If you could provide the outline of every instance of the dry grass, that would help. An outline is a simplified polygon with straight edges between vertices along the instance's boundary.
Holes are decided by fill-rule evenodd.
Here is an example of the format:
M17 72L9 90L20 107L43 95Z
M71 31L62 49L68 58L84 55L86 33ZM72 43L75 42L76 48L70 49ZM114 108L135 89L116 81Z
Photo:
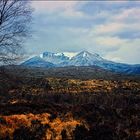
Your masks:
M35 77L16 77L8 75L4 78L0 77L0 139L3 140L7 139L22 140L34 139L35 140L48 140L52 139L56 140L65 139L72 139L81 140L85 139L92 140L136 140L140 139L140 108L139 110L140 102L140 81L136 80L123 80L113 79L115 80L97 79L84 80L76 79L61 78Z
M33 135L33 134L40 139L46 140L51 139L61 140L62 138L61 132L64 130L66 130L66 134L70 140L73 136L73 132L76 126L81 124L80 121L73 119L73 117L67 117L67 119L66 120L62 120L62 119L58 117L52 120L51 117L51 115L47 113L37 114L33 114L31 113L29 114L12 115L8 116L0 116L1 123L0 126L0 138L2 139L6 139L8 136L10 139L14 139L16 136L16 132L21 128L27 129L29 131L30 135ZM38 132L37 130L38 128L38 124L40 128L42 128L44 127L44 129L42 129L42 132ZM24 136L25 138L27 134L25 132ZM35 136L31 136L33 137ZM33 130L34 129L36 130ZM40 133L42 134L39 134Z

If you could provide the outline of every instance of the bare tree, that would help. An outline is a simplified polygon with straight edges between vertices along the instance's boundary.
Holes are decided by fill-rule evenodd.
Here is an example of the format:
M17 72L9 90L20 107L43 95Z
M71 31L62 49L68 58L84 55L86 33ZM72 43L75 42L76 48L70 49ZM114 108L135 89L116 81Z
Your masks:
M21 51L23 47L22 46L25 39L29 34L29 24L31 21L31 17L32 9L31 9L29 4L29 0L24 0L26 1L20 0L0 0L0 62L3 63L12 62L18 59L22 51Z

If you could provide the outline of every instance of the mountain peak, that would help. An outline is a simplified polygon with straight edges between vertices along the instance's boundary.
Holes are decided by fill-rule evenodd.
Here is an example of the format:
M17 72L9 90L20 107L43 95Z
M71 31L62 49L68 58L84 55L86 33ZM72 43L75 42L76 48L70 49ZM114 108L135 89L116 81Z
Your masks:
M97 54L95 53L93 53L93 54L87 51L83 51L79 53L75 56L70 59L69 64L69 65L82 66L90 66L95 65L95 64L100 62L105 60Z
M83 51L78 54L83 56L84 57L88 57L86 56L93 55L87 51Z
M83 51L79 53L75 56L74 55L74 59L76 57L89 58L93 60L100 60L98 61L103 60L105 60L101 57L100 56L100 55L96 53L91 53L87 51Z
M50 62L56 64L61 63L65 61L69 60L69 57L65 56L64 53L57 53L49 52L45 52L41 55L42 57L42 59L48 62Z

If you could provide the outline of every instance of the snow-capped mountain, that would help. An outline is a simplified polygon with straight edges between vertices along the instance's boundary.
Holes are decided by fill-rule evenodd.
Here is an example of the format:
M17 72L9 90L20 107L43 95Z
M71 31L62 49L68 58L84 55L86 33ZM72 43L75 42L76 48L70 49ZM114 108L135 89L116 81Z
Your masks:
M140 74L140 66L139 64L135 65L131 65L127 64L113 62L105 59L101 57L101 56L95 53L90 53L87 51L83 51L81 52L76 54L75 56L71 57L66 56L66 53L57 53L45 52L39 56L35 57L32 58L28 60L21 64L26 66L43 67L47 67L45 68L52 67L58 67L75 66L90 66L92 67L97 66L102 68L108 70L121 73L132 74Z
M81 51L83 52L78 53L76 56L72 57L68 63L68 65L79 66L90 66L94 65L99 61L106 61L104 59L97 54L95 53L93 54L86 51Z
M37 56L36 56L34 57L33 57L26 61L22 63L23 66L27 66L36 67L44 67L48 68L56 66L52 63L48 62Z
M56 53L48 52L44 52L44 53L40 55L42 59L46 61L54 64L58 64L69 60L69 57L66 56L62 53Z

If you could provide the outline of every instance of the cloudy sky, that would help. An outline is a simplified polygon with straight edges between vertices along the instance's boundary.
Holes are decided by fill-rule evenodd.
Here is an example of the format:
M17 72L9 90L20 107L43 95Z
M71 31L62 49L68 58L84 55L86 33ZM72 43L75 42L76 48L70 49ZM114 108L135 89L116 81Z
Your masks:
M134 1L136 2L128 1L117 1L115 2L111 1L107 2L99 1L63 1L33 1L31 4L34 9L32 28L33 32L32 38L28 39L26 43L25 47L28 52L32 54L37 54L41 53L45 51L58 52L77 52L85 50L94 53L94 52L99 54L103 57L112 61L128 63L133 64L140 63L140 1Z

